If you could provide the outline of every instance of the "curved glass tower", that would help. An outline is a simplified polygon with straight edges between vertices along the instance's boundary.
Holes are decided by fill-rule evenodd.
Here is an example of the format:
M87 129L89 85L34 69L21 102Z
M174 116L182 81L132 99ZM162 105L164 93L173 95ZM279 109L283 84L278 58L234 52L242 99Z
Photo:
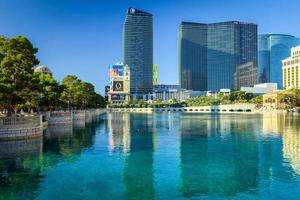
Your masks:
M148 94L152 94L153 88L152 80L153 78L153 18L152 14L139 10L133 8L129 8L126 17L123 29L123 59L124 65L128 65L131 70L130 84L131 86L130 90L132 95L137 95L137 97L143 95Z
M296 46L300 44L300 39L291 35L279 34L262 34L258 36L258 63L259 83L267 83L269 82L278 84L278 88L281 89L283 88L282 81L282 60L290 56L290 52L291 48Z

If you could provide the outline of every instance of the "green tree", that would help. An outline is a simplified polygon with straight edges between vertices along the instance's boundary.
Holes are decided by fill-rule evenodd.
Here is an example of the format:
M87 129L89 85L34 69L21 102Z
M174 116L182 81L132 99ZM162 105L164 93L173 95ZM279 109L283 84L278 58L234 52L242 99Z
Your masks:
M89 108L104 107L106 104L104 98L100 95L95 92L94 86L90 83L85 82L79 79L75 76L73 75L68 75L63 79L62 84L63 89L60 98L64 105L65 106L71 106L71 107L76 109Z
M237 102L235 103L242 102L249 102L253 97L254 99L254 97L253 93L249 93L242 91L237 91L230 93L229 98L229 100L232 102Z
M33 47L32 43L25 37L19 36L10 39L2 36L0 38L0 91L2 100L2 104L8 109L8 115L11 115L12 111L16 109L16 105L22 103L27 103L31 104L34 95L32 92L32 88L33 67L39 63L35 55L38 51L38 49Z
M61 91L61 87L59 84L51 75L47 74L43 74L39 72L35 72L34 75L35 75L35 79L37 91L36 98L37 106L45 110L50 110L50 111L55 107L59 106L59 99Z
M218 105L220 104L220 100L219 99L212 96L198 96L198 97L187 99L186 102L187 106L207 106Z
M80 107L80 105L84 96L83 97L83 92L81 86L81 80L80 80L74 75L68 75L63 79L62 84L63 90L60 98L63 103L64 103L64 107L67 106L68 108L71 107L76 109L76 108Z
M255 97L250 100L250 103L258 104L262 104L263 102L263 96L262 95L260 96Z
M294 94L295 102L295 106L299 107L300 105L300 89L293 89L289 90L289 91Z

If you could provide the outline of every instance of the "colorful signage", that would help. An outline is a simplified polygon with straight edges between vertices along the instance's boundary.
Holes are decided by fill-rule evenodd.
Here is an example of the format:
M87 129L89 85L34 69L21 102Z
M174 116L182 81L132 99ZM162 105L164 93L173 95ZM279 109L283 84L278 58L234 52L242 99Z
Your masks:
M112 94L111 96L111 100L120 100L125 101L125 95L116 94Z
M124 74L123 65L119 64L115 64L115 65L110 66L108 71L109 85L112 86L112 80L114 77L123 76Z

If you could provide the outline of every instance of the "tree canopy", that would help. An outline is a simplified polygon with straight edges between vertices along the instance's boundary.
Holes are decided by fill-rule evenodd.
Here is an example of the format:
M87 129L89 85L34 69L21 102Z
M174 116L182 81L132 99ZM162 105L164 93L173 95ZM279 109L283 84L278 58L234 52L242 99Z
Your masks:
M40 72L34 72L34 68L39 62L35 55L38 51L26 37L20 36L12 38L7 38L0 35L0 110L6 109L9 115L22 109L26 111L39 110L50 110L58 108L66 108L67 106L71 106L76 109L83 108L93 108L105 106L105 102L103 97L95 92L94 86L90 83L82 81L73 75L66 76L61 84L54 79L50 74L44 74Z
M39 49L33 47L31 43L27 38L20 36L11 39L0 36L0 90L3 103L8 110L9 115L15 109L17 104L23 102L27 103L31 101L32 92L33 67L40 63L35 56Z
M95 92L94 86L90 83L85 82L79 79L74 75L68 75L63 79L62 84L63 89L60 98L63 103L69 107L71 107L77 109L81 109L95 107L104 107L105 105L105 101L103 97Z

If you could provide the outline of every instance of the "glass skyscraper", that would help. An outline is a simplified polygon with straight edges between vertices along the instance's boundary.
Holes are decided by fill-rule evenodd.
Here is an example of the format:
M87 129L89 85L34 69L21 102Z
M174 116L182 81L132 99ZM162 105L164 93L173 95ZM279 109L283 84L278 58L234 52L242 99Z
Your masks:
M282 76L282 60L290 56L291 48L296 46L300 44L300 39L290 35L280 34L262 34L258 36L258 63L259 83L277 83L279 89L283 89Z
M130 91L132 95L137 95L139 96L152 93L153 89L153 83L152 85L153 75L153 18L152 14L133 8L129 8L126 17L123 29L123 59L124 65L128 65L131 71L130 84Z
M207 25L198 23L188 22L182 22L180 26L179 33L179 75L180 83L181 87L186 89L200 91L207 91Z
M256 24L231 21L229 22L225 22L208 24L204 24L188 22L182 22L180 26L179 35L179 63L180 83L183 88L195 90L208 90L217 91L223 88L234 88L234 74L238 66L252 61L256 67L257 65L257 26Z

